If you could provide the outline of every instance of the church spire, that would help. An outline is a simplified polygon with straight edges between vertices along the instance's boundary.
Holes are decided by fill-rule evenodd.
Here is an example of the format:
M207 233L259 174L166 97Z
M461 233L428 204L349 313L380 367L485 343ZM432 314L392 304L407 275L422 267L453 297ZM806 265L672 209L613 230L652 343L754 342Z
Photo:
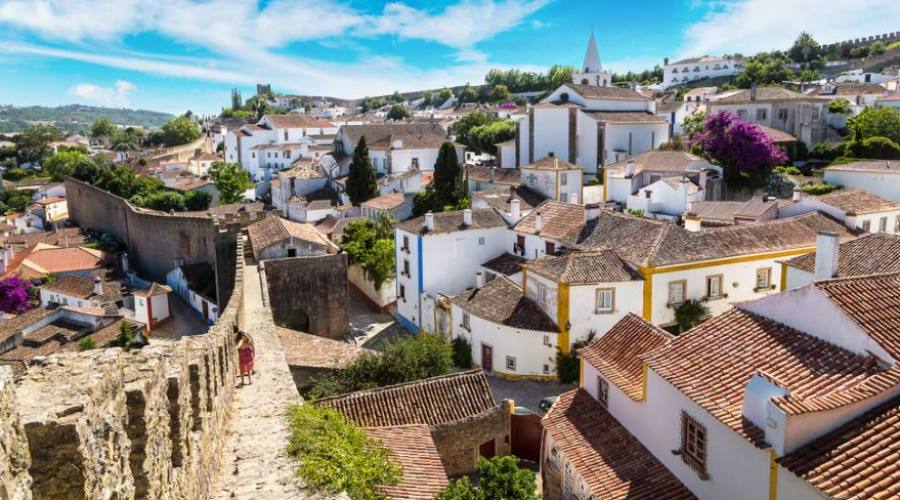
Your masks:
M588 44L582 67L582 71L587 74L594 73L602 73L602 67L599 56L593 31L592 32Z

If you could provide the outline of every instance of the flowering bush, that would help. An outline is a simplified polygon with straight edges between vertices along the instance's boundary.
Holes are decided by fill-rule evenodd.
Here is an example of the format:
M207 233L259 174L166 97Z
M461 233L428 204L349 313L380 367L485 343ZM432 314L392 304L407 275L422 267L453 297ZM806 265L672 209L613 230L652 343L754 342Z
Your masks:
M0 311L7 313L20 313L25 312L31 309L32 305L30 301L29 290L32 286L30 282L22 279L15 275L0 281Z
M788 159L784 153L759 126L739 119L736 114L729 112L721 112L707 118L701 131L690 144L698 145L705 155L717 162L723 167L726 181L732 185L748 185L758 187L764 181L773 167L786 163Z

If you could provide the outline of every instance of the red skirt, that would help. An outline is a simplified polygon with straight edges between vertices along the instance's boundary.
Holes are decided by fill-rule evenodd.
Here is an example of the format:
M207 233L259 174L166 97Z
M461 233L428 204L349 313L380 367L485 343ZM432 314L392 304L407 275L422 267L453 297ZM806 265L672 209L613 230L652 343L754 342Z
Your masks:
M247 348L238 349L240 373L244 374L248 374L253 371L254 363L254 353L252 348L247 347Z

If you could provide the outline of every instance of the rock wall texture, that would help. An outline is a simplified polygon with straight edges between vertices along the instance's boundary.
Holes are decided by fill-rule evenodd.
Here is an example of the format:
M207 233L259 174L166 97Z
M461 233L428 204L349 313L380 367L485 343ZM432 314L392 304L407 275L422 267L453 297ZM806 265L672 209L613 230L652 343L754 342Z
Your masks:
M473 472L479 456L479 446L494 439L496 456L510 455L511 451L511 416L513 409L513 401L505 400L496 406L478 415L457 421L431 426L431 435L442 461L447 475L453 477Z
M7 369L0 370L0 499L194 499L211 498L223 466L223 454L235 390L236 360L234 340L243 303L243 258L234 270L235 290L218 322L206 334L129 352L116 348L54 355L41 359L15 381Z
M66 178L66 193L70 218L84 228L109 234L129 249L129 260L141 276L164 283L166 274L174 268L177 259L183 259L185 263L208 262L217 270L217 289L219 297L231 297L236 259L235 249L240 230L240 222L220 223L207 216L185 215L171 215L135 207L123 199L86 183L70 178ZM224 302L219 304L220 311L227 306Z
M274 319L276 325L325 337L338 339L343 338L349 328L348 303L347 258L346 253L320 256L277 259L263 261L260 266L268 284L268 295Z

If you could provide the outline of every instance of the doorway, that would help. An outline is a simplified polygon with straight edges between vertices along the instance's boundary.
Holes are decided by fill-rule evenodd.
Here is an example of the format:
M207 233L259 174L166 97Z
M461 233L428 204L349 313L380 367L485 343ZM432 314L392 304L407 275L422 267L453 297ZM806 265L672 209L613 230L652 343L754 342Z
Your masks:
M489 374L493 374L493 351L492 346L482 343L482 366L483 370Z

